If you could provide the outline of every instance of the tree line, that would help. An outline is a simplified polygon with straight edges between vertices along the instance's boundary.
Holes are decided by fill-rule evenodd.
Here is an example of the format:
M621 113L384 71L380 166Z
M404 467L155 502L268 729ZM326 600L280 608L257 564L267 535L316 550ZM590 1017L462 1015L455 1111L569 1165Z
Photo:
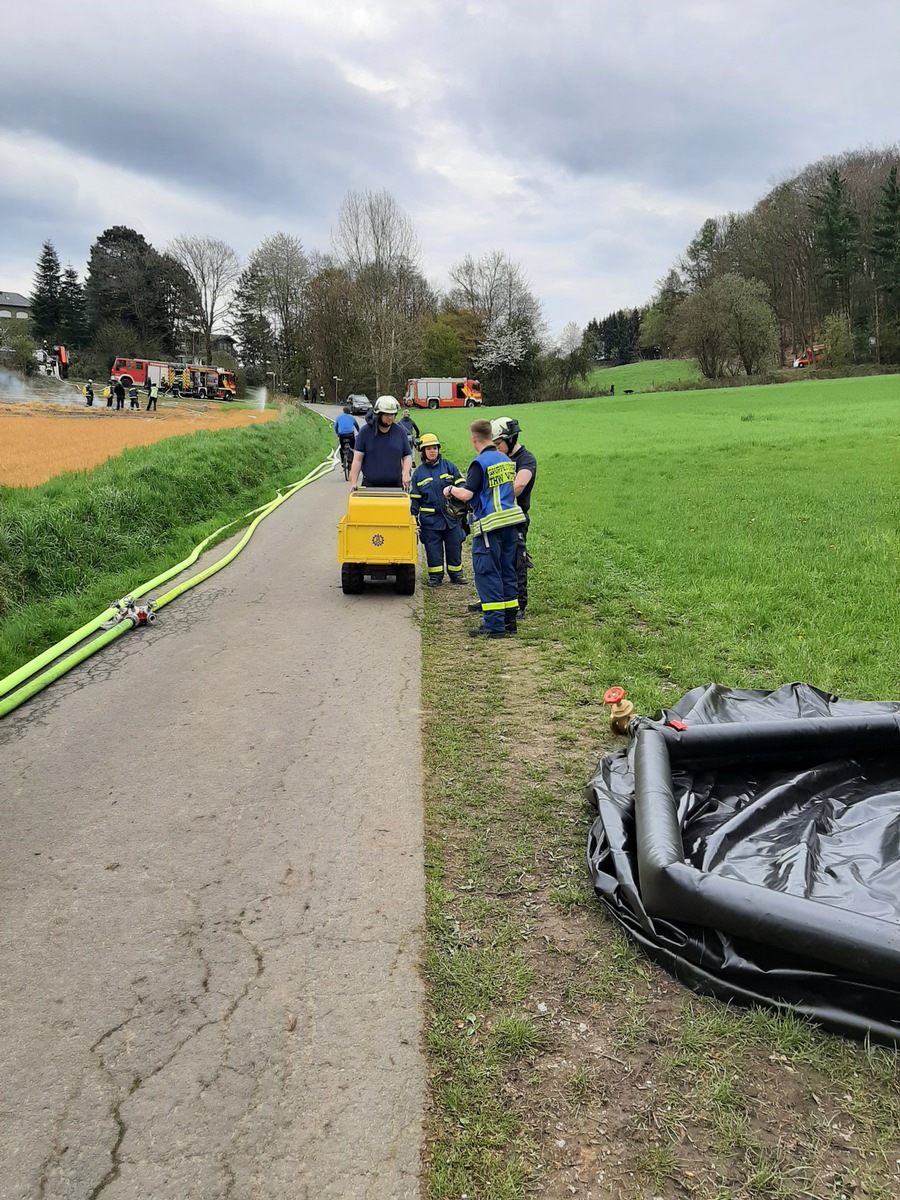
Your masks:
M33 334L40 342L64 343L72 350L75 373L105 375L116 355L169 359L184 356L238 369L246 385L260 385L275 380L278 389L298 396L307 382L330 395L401 393L409 376L478 377L487 403L507 404L565 396L589 365L582 330L572 321L556 340L549 338L541 307L521 266L500 249L477 257L466 255L450 269L448 287L439 291L423 275L421 245L412 221L387 191L350 192L341 203L330 249L308 251L298 237L280 231L264 239L243 263L228 244L206 235L181 235L159 252L137 231L118 225L104 231L92 245L83 284L70 264L63 271L51 241L44 244L37 264L31 304ZM214 335L225 331L233 337L237 361L215 347Z
M759 374L789 364L808 347L824 346L824 364L837 368L866 363L900 364L900 146L867 149L822 159L772 188L749 212L708 218L658 286L650 304L589 322L586 333L593 362L620 363L643 357L681 355L696 358L703 375L715 379L731 374Z

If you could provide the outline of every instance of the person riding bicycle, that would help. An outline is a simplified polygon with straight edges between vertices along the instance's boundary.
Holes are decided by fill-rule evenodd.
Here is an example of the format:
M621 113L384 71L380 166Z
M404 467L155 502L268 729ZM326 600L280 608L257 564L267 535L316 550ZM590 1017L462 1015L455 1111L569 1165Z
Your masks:
M333 424L334 431L338 439L339 452L343 460L345 444L352 453L359 427L358 423L352 415L349 405L345 405L342 413L338 415Z

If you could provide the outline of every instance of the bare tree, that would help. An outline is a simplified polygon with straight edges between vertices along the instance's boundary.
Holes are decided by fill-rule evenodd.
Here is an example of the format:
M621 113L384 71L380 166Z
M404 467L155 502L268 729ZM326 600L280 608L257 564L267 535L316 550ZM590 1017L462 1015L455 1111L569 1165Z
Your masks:
M279 231L264 240L251 255L248 266L254 270L262 288L266 315L275 333L278 373L291 391L295 391L309 367L303 349L302 325L304 296L311 274L310 265L300 239Z
M409 358L410 345L418 335L419 317L435 304L420 270L420 244L413 223L388 192L382 191L348 192L342 203L334 236L335 247L341 266L351 279L353 301L366 342L369 365L375 380L376 392L382 392L400 380L401 365Z
M206 235L180 235L173 240L168 248L168 254L181 264L193 281L200 299L200 315L205 344L206 363L210 363L212 358L211 343L214 323L225 306L226 296L231 286L237 279L240 269L240 263L234 250L224 242Z
M469 254L451 269L450 276L453 286L448 295L448 303L456 308L475 312L483 318L485 329L491 329L497 321L511 322L520 327L527 327L535 338L539 338L544 327L539 303L532 293L530 283L521 266L513 262L504 251L494 250L476 260Z

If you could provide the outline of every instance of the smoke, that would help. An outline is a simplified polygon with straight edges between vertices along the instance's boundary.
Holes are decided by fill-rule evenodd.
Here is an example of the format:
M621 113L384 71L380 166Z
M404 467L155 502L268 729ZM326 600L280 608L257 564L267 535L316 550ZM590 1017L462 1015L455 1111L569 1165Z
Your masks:
M0 398L13 401L23 401L31 398L25 387L21 378L5 369L0 368Z
M85 402L83 394L77 384L67 381L62 381L52 376L37 376L27 385L20 376L0 367L0 401L16 403L38 402L49 406L82 406Z

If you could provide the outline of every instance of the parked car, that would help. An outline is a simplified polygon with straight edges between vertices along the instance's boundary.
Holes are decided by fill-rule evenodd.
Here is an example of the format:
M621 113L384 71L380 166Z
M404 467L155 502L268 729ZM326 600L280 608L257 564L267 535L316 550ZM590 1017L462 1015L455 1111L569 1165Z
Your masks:
M371 407L371 403L366 395L362 394L351 394L347 399L347 403L350 407L352 415L366 415Z

